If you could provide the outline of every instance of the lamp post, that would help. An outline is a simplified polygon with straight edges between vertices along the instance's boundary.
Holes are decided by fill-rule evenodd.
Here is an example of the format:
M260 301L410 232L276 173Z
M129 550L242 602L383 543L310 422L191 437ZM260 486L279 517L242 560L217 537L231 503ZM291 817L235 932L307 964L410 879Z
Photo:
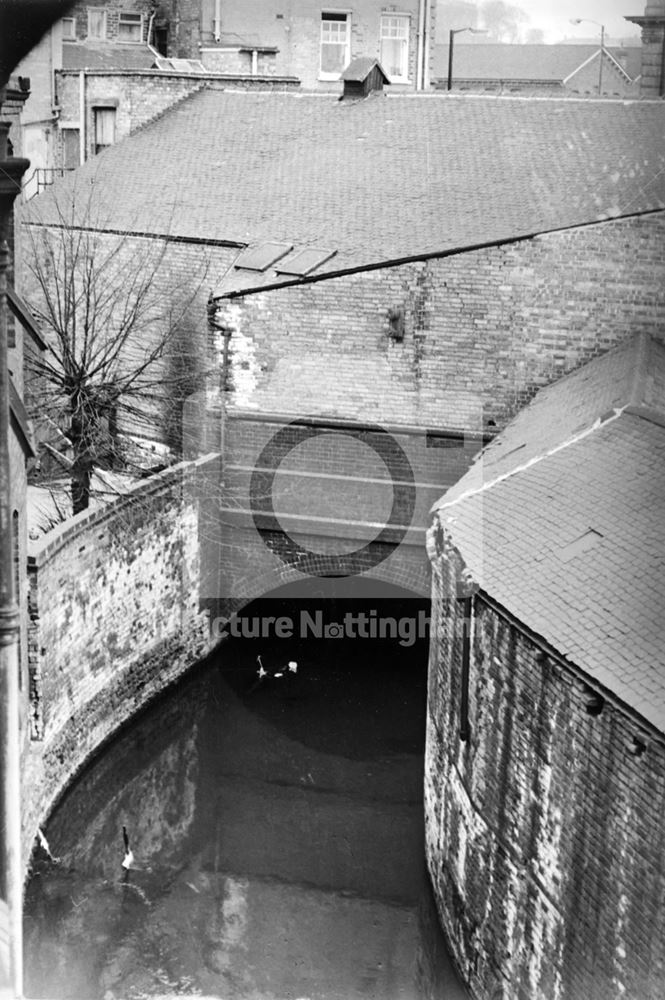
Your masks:
M471 27L465 27L463 28L449 30L449 43L448 66L447 89L449 92L452 88L453 60L454 40L454 36L459 33L468 31L474 34L487 34L487 29L478 29Z
M605 25L593 20L584 18L576 18L574 19L570 19L570 23L577 25L584 23L590 23L596 25L601 29L599 69L598 94L600 97L602 93L603 60L604 51Z

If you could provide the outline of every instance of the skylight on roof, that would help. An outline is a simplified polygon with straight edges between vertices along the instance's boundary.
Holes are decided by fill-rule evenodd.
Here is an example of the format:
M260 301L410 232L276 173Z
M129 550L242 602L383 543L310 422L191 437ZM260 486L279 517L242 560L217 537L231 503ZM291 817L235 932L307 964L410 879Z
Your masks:
M265 243L248 249L244 251L235 262L234 267L239 268L257 271L264 271L291 251L294 247L290 244L278 243Z
M305 276L327 261L335 255L336 251L326 250L314 248L308 248L297 251L285 261L281 263L276 269L278 273Z
M207 71L201 61L193 59L158 57L155 61L157 69L167 71L172 71L188 73L203 73Z

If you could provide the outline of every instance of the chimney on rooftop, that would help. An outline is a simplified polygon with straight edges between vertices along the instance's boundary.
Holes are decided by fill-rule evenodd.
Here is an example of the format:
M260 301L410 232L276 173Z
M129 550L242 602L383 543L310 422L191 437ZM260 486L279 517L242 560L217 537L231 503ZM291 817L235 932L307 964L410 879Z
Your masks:
M342 74L343 90L340 100L357 100L382 91L385 84L389 84L390 80L378 61L369 57L360 57L351 61Z
M665 97L665 0L648 0L643 16L626 16L625 19L642 27L642 70L640 82L640 96L649 97Z

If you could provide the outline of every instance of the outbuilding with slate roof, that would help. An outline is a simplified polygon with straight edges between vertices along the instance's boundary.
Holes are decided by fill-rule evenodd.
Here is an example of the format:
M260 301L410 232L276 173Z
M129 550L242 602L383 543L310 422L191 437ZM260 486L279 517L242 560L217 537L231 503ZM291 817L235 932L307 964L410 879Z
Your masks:
M641 333L542 391L479 456L468 473L437 502L428 544L434 572L426 801L428 861L442 917L473 996L492 997L502 982L511 983L511 996L658 1000L665 963L663 815L665 808L665 505L665 342ZM455 900L464 900L464 915L454 923Z

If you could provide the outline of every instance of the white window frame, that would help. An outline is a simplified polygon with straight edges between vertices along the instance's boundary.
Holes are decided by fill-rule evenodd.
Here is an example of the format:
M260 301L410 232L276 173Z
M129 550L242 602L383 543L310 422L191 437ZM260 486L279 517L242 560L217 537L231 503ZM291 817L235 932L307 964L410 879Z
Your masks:
M380 53L379 60L383 68L389 76L392 83L409 83L409 77L410 15L399 12L386 12L381 14L380 29ZM399 41L403 43L403 72L398 75L390 75L387 63L383 58L383 41L390 42ZM405 28L404 37L391 33L397 26L396 22L400 22Z
M143 40L144 20L143 14L139 12L120 10L118 17L118 34L117 38L118 42L129 44L141 44ZM139 38L134 38L124 37L120 34L122 25L135 27L139 27Z
M321 13L321 22L319 52L319 80L339 80L342 72L350 61L351 39L351 12L346 10L323 9ZM323 58L324 44L337 44L324 39L324 27L327 17L329 24L345 24L345 31L343 65L339 72L331 72L323 70ZM335 16L330 19L330 15Z
M77 37L76 34L76 17L65 17L61 19L62 33L62 41L75 41Z
M105 40L107 37L107 13L104 8L92 7L88 7L87 12L88 17L87 30L87 40ZM100 35L95 35L91 34L91 15L101 15L102 21L102 29Z

